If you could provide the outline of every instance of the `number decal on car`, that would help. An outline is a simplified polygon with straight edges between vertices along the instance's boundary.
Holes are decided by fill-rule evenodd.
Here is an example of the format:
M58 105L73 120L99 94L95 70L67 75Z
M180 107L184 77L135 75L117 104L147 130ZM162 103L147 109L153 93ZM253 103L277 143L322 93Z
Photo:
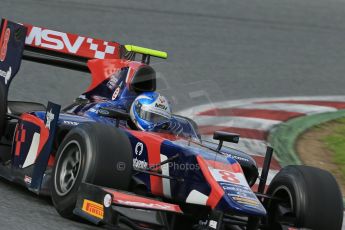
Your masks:
M222 176L222 178L223 180L231 183L240 184L240 180L236 178L236 174L233 173L228 171L219 171L219 174L223 175Z
M209 169L212 175L216 181L221 182L225 182L234 184L245 185L247 186L247 182L245 178L242 173L237 173L225 170L217 169L210 167L209 168Z

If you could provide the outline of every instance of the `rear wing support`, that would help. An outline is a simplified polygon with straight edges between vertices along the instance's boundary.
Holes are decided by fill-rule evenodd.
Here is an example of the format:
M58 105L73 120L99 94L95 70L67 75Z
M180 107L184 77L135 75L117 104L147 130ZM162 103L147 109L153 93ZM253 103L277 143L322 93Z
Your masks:
M55 66L78 71L83 72L89 73L90 71L87 65L88 59L86 58L64 54L52 51L45 51L38 48L27 46L25 46L25 48L23 52L23 60L24 60Z

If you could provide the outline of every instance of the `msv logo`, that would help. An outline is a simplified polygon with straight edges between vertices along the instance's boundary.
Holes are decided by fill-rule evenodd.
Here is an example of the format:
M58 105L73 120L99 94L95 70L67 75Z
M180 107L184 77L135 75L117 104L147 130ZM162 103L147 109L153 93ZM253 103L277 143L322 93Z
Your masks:
M85 37L79 36L74 36L77 38L73 41L71 41L69 37L66 33L45 29L38 27L32 27L32 28L28 35L27 35L25 43L29 45L38 46L50 49L66 51L70 53L76 54L81 46L85 39Z
M65 33L33 26L27 26L29 31L26 38L25 43L27 45L49 49L71 54L75 54L79 56L102 59L107 58L116 58L116 44L97 39L88 38L78 35Z

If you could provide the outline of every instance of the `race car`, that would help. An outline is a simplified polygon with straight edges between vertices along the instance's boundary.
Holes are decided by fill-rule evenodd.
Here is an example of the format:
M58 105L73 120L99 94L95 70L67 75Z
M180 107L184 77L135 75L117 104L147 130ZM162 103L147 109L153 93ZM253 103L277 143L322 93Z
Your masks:
M282 169L266 188L266 182L273 150L268 146L260 177L257 164L249 154L223 145L224 141L237 144L240 138L237 134L218 131L214 133L215 143L203 140L194 121L186 117L171 114L167 100L156 92L156 71L149 65L151 57L167 58L167 53L137 46L121 44L14 22L2 19L0 31L0 133L1 138L0 153L0 176L10 181L23 185L36 194L50 196L57 211L63 217L73 219L83 219L110 229L286 229L342 229L343 205L340 189L333 176L324 170L305 166L289 166ZM22 60L26 60L89 73L92 78L91 86L70 105L63 109L57 104L49 102L47 106L38 103L8 100L7 96L11 82L19 70ZM153 114L144 108L152 104ZM259 186L255 190L255 182L259 180ZM144 121L154 121L153 125ZM139 117L144 122L139 124ZM161 121L162 115L167 119Z

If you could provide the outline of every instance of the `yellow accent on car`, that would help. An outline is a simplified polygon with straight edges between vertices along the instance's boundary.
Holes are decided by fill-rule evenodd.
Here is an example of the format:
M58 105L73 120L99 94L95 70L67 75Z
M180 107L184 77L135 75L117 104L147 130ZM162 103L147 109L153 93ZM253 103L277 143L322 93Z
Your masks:
M168 55L167 52L151 49L137 46L131 45L125 45L126 50L132 52L138 53L146 55L154 56L155 57L167 59Z

